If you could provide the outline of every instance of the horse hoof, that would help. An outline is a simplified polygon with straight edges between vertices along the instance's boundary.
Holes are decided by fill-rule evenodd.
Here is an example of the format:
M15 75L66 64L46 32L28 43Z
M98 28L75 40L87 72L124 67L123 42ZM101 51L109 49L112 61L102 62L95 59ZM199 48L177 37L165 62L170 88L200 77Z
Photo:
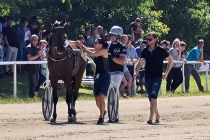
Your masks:
M56 120L54 119L50 119L49 123L53 125L54 124L56 124Z
M76 116L69 116L68 118L68 122L70 123L74 123L78 120L76 120Z

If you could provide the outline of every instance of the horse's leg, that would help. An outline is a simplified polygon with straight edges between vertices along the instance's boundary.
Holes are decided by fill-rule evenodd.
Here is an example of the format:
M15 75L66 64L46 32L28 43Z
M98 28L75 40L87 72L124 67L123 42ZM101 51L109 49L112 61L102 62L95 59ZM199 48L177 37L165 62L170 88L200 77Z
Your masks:
M54 80L56 81L51 80L52 89L54 90L52 90L53 94L52 92L53 98L53 104L54 106L52 119L51 117L50 122L51 124L55 124L56 122L57 117L56 108L58 100L57 91L57 85L58 81Z
M83 75L86 65L84 66L82 65L77 73L72 79L73 83L72 82L72 87L71 102L71 113L73 116L76 122L76 116L77 112L76 114L75 104L78 97L78 92L81 85L81 83Z
M66 94L66 101L68 108L68 122L74 122L74 119L72 117L71 102L71 84L72 83L68 82L69 83L65 82Z
M68 122L76 122L76 113L75 109L74 96L73 98L74 91L72 91L73 85L72 87L73 84L74 83L74 79L70 80L73 81L73 83L71 83L70 86L71 86L70 91L68 95L69 102L70 106L68 106L68 116L69 114L68 118Z

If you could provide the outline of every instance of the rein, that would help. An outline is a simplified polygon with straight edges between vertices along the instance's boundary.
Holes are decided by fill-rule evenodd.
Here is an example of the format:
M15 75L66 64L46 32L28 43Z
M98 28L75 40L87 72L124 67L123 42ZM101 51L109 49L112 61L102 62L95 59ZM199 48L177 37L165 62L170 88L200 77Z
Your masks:
M59 59L55 59L49 56L49 54L46 56L51 60L55 62L60 62L65 60L68 56L63 57L65 58Z
M59 59L55 59L50 56L49 54L49 50L48 49L47 56L50 60L51 60L55 62L59 62L63 61L68 58L71 60L73 57L73 52L70 52L66 50L67 51L67 55L63 58ZM66 48L66 47L65 46L65 48Z

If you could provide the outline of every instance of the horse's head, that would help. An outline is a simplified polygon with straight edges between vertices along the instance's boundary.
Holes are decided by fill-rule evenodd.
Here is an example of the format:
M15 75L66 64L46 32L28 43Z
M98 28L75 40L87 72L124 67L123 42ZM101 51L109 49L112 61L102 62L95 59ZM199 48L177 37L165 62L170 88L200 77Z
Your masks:
M59 52L61 52L65 50L64 44L67 38L66 33L66 27L65 22L60 22L56 21L53 25L51 31L50 39L49 41L49 45L50 49L54 47L54 48L56 47Z

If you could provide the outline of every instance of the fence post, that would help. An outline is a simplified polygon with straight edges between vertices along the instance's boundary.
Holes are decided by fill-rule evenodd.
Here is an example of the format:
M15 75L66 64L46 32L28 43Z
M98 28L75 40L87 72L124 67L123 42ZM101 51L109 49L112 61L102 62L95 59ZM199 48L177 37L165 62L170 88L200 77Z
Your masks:
M15 99L17 96L17 65L15 64L13 64L13 95Z
M184 68L185 64L183 64L182 67L182 75L183 79L182 86L182 91L184 94L185 90L185 77L184 72L185 66Z
M205 77L206 81L206 91L208 91L208 69L206 69L206 79Z

